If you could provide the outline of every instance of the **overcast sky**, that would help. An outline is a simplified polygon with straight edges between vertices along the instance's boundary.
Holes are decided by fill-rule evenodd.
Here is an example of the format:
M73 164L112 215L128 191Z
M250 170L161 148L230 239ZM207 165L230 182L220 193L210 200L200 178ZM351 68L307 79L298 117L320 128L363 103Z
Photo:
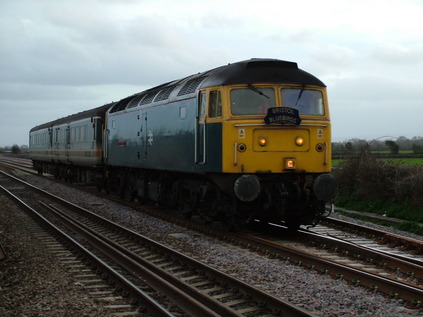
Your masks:
M28 131L35 126L51 120L118 100L156 85L233 62L253 58L274 58L297 62L300 68L320 78L328 87L334 141L342 141L352 138L374 139L383 136L423 136L423 0L295 0L211 0L59 0L0 0L0 146L28 144Z

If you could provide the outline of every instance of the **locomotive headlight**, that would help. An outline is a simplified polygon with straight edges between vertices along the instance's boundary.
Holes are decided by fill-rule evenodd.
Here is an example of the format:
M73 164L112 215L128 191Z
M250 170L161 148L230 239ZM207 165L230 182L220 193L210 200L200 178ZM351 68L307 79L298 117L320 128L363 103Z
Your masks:
M259 137L258 141L259 145L263 147L267 145L267 139L264 137Z
M300 146L304 145L304 141L305 142L304 138L300 137L296 137L295 142L297 146Z

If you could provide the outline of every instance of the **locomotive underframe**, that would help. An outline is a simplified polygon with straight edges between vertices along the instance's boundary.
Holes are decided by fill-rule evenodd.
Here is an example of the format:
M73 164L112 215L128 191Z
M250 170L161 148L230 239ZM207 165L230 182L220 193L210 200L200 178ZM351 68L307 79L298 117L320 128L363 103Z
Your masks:
M321 218L326 216L325 201L318 200L313 190L313 183L320 174L294 173L263 173L252 177L257 178L260 187L257 197L250 201L241 201L234 192L234 185L243 174L216 173L198 174L190 174L167 171L105 166L91 168L51 162L34 161L34 169L38 170L39 174L48 173L53 175L57 178L72 182L84 183L97 186L98 189L132 201L143 203L150 201L162 206L177 209L188 217L197 213L205 222L222 221L232 230L256 221L265 222L285 223L289 227L295 228L302 224L315 225Z

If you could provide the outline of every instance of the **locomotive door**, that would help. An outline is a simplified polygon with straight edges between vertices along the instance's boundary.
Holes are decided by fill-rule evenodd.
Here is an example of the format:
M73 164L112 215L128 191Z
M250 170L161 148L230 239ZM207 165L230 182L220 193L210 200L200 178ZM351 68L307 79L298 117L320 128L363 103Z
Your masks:
M206 109L207 101L206 92L201 92L199 98L198 109L196 121L195 138L195 162L197 163L204 164L206 160Z
M140 130L139 134L140 140L139 138L140 145L138 154L138 158L144 160L148 159L147 158L147 112L142 110L141 110L139 115L140 123Z

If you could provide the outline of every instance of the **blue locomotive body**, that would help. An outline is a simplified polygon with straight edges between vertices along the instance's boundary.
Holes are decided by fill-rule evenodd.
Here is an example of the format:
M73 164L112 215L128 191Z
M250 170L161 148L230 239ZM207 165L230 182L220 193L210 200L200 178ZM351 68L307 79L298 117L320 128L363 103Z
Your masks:
M107 117L107 144L106 163L111 166L123 166L133 168L139 168L190 173L198 171L198 167L194 163L195 133L196 103L195 98L172 102L166 104L142 106L121 112L109 113Z

